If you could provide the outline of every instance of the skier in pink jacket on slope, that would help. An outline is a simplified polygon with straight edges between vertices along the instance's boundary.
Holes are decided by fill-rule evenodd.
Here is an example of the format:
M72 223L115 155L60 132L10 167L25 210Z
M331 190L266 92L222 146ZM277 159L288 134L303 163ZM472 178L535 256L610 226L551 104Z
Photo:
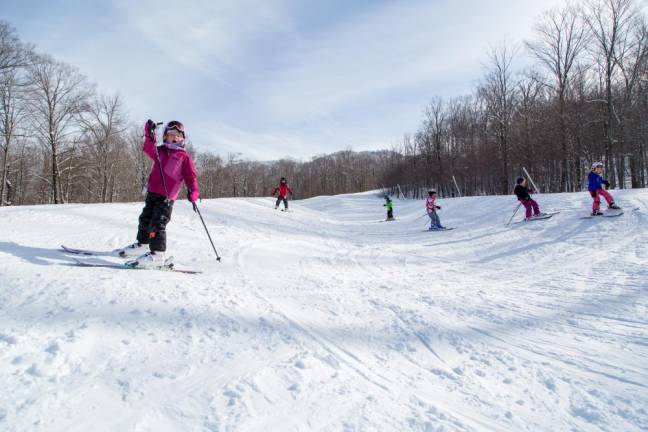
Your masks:
M191 157L185 150L186 135L183 124L178 121L171 121L164 127L163 142L156 150L156 123L149 119L144 126L145 140L143 148L144 153L154 162L148 179L145 206L140 215L136 242L121 250L120 254L124 256L134 256L142 253L147 246L150 250L144 253L133 261L137 267L156 267L164 265L166 246L166 226L170 220L174 202L177 198L184 181L187 187L189 201L194 202L199 199L199 189L195 167Z

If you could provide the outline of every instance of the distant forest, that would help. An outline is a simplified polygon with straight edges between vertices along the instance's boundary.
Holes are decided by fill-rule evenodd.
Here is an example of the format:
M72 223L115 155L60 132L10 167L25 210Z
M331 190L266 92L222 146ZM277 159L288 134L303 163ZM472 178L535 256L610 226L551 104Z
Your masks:
M471 94L444 100L431 94L418 130L407 133L395 148L369 152L342 151L314 157L309 161L285 160L262 162L241 159L240 154L218 155L188 147L195 159L203 198L268 196L281 175L288 178L298 198L381 189L416 199L428 188L436 188L442 196L493 194L509 194L524 166L542 192L582 191L591 162L602 160L613 188L646 187L648 168L648 23L636 0L584 0L547 11L536 21L532 40L501 43L484 52L485 73ZM127 118L121 96L98 94L85 76L75 67L38 52L31 45L20 40L11 24L0 20L0 205L82 202L139 201L151 165L141 153L142 131ZM514 70L517 57L528 56L534 60L525 70Z

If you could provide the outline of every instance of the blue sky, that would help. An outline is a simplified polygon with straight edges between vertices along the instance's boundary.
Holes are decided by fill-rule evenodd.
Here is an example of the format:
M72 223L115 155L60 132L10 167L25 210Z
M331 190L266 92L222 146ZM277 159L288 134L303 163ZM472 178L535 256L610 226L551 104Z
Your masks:
M76 66L105 93L120 93L133 121L178 119L184 122L196 148L221 154L240 153L244 158L268 160L289 157L306 160L315 155L350 148L357 150L389 148L401 140L404 133L415 131L420 123L423 109L433 96L451 97L469 93L482 75L487 48L504 40L520 43L532 35L531 25L542 11L562 2L558 0L480 0L377 1L207 0L188 1L148 0L51 1L3 0L0 18L10 22L24 41L34 43L38 49Z

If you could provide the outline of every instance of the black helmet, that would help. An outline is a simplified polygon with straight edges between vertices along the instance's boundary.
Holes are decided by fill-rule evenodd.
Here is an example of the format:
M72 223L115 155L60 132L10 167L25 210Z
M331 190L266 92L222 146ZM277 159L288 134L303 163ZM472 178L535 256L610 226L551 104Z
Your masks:
M287 181L285 177L283 177L280 179L280 183L286 183Z
M518 177L516 180L516 184L521 184L525 181L524 177Z
M428 189L428 194L431 195L436 194L436 191L434 189L430 189L429 191Z

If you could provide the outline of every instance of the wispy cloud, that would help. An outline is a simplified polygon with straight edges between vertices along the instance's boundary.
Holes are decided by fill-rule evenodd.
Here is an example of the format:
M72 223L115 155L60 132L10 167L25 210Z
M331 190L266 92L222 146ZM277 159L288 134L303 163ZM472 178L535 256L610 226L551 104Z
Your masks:
M506 38L517 42L531 35L531 24L542 10L562 2L558 0L467 0L463 1L353 2L334 0L313 3L294 0L224 0L179 2L168 0L101 0L100 6L67 0L48 1L40 7L31 7L16 0L9 0L8 19L14 16L23 36L54 55L80 67L104 91L121 93L135 118L180 119L186 122L197 147L222 153L239 152L248 157L267 159L287 156L304 157L350 147L358 149L388 147L418 125L424 105L435 95L452 96L469 92L482 73L481 65L488 45Z

